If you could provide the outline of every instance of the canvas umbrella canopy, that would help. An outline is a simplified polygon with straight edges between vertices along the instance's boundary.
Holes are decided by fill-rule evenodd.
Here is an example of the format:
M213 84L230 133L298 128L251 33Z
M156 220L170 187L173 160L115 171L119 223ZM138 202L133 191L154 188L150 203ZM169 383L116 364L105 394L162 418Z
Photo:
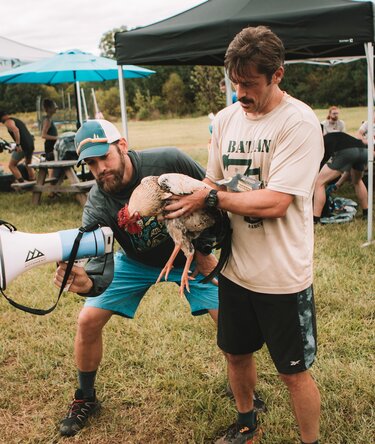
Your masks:
M45 84L50 85L54 84L75 82L76 86L76 100L79 117L79 123L82 123L82 112L79 82L83 81L96 82L101 82L107 80L114 80L118 79L119 69L115 60L97 56L75 49L59 53L49 58L32 63L7 71L0 73L0 83L5 84L15 84L24 83ZM145 78L155 73L155 71L132 65L124 65L122 68L123 78Z

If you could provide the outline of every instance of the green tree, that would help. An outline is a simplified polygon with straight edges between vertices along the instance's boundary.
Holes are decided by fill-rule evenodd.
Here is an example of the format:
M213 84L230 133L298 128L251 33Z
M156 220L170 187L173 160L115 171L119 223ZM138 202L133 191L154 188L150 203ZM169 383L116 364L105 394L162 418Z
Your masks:
M119 97L119 88L113 85L110 89L106 90L100 90L96 91L96 98L98 103L98 107L106 118L117 118L121 116L121 113Z
M224 77L223 68L215 66L195 66L191 74L191 87L194 94L194 99L196 110L204 114L212 112L216 113L219 110L225 106L225 95L221 93L219 86L220 80Z
M162 88L163 96L165 100L167 109L173 115L180 115L184 114L185 108L185 98L184 91L185 87L183 82L181 78L177 73L174 72L170 74L168 80L164 84Z
M52 86L33 84L34 85L26 84L8 84L6 85L0 85L0 109L6 110L12 113L23 112L31 112L36 110L36 103L38 96L45 98L50 98L57 101L59 103L57 90Z
M122 26L118 28L112 28L114 29L108 31L102 35L99 45L100 53L101 56L110 58L114 59L115 57L115 34L118 32L123 32L128 30L127 26L122 25L124 26Z
M153 99L159 112L168 108L162 96L163 86L173 72L178 74L184 83L184 112L189 113L193 111L194 107L194 95L192 91L188 86L190 83L191 72L193 68L192 66L145 66L145 67L156 71L156 74L144 79L126 79L125 84L127 100L128 105L136 110L137 106L135 103L137 90L143 91L145 95L149 95L151 102ZM129 30L126 25L119 28L115 28L103 34L99 46L102 56L113 58L115 57L115 33ZM103 82L100 89L111 89L116 83L116 81ZM152 98L157 97L157 99Z
M295 97L307 103L313 107L327 107L332 105L343 106L356 106L365 105L367 101L366 90L366 63L363 59L345 64L339 64L331 66L320 66L303 63L297 64L286 65L285 75L281 85L282 88Z

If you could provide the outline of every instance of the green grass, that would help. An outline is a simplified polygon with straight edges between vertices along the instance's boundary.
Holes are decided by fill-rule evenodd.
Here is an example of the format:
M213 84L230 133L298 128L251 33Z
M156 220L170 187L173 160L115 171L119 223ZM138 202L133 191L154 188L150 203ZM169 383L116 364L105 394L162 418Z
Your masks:
M145 442L159 444L211 443L221 430L235 419L234 403L225 396L226 379L224 359L215 344L215 329L208 316L193 318L190 314L186 301L179 297L177 285L162 283L151 288L140 307L134 321L113 317L104 332L105 354L97 381L97 389L104 408L94 423L70 442L89 444L136 444ZM361 248L367 237L367 224L357 217L352 223L316 227L315 280L319 346L318 357L312 371L321 391L322 401L321 442L332 444L366 443L374 442L375 417L374 370L375 261L374 246ZM36 317L17 310L1 298L0 313L2 329L0 346L0 442L15 444L68 442L59 437L57 427L73 394L77 382L72 354L76 317L82 305L82 298L66 292L55 312L44 317ZM48 232L80 226L82 208L72 197L66 196L54 201L43 198L40 207L31 206L31 194L0 193L0 218L15 224L21 232ZM203 117L192 119L179 119L149 122L129 122L130 144L139 149L152 146L171 145L180 147L205 164L207 158L208 118ZM261 418L266 433L265 444L283 444L298 443L298 432L290 410L286 389L279 379L265 348L257 356L259 376L259 389L267 402L268 412ZM45 308L53 304L58 292L52 282L54 263L26 272L10 284L8 294L19 302ZM346 115L365 115L362 109L342 111L342 118L348 122ZM340 191L340 195L354 198L351 186L346 184ZM8 154L1 154L0 161L6 162Z

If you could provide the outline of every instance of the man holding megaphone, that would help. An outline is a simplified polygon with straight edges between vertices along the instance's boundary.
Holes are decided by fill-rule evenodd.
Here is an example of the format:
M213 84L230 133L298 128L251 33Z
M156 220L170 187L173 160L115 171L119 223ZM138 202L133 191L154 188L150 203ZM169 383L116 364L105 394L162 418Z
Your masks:
M100 409L100 403L96 397L94 385L97 371L102 358L102 330L113 314L129 318L133 318L139 304L149 287L155 283L163 266L173 251L174 244L167 232L164 224L153 218L145 219L141 236L137 234L130 234L119 228L117 221L117 214L128 201L133 190L140 182L143 177L173 172L185 174L202 181L206 173L203 168L187 155L175 148L157 148L136 152L128 149L128 144L113 124L105 120L89 120L83 124L76 134L75 141L79 164L84 160L97 182L91 189L83 214L83 225L97 223L101 226L109 226L122 249L114 255L109 256L103 273L104 257L97 257L90 260L85 268L74 266L68 280L69 291L88 297L79 315L75 346L75 359L78 370L79 387L70 406L66 417L61 421L60 431L63 436L73 436L84 426L88 418ZM217 287L212 283L204 284L200 282L204 276L214 269L217 262L215 256L209 253L208 242L214 243L214 239L206 234L196 241L195 267L202 274L190 282L190 293L185 293L193 315L209 313L213 319L217 320L218 298ZM179 284L185 259L183 255L176 257L175 268L171 271L168 280ZM62 284L67 264L61 261L53 279L59 288Z

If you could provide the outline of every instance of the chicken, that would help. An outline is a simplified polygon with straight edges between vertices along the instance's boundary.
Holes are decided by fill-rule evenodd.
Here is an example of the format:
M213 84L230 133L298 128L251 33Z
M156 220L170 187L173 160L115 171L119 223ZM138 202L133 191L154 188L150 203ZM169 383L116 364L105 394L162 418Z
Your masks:
M173 173L157 176L150 176L143 178L141 182L134 190L127 205L120 210L118 219L120 228L122 228L133 234L140 233L142 229L138 222L141 217L156 216L159 220L163 219L164 206L166 202L173 194L178 195L183 195L190 194L196 190L204 188L211 189L209 185L185 175ZM180 294L182 295L185 288L189 291L189 269L192 262L195 250L191 240L198 238L202 231L214 225L216 221L215 217L215 213L222 213L218 210L211 210L201 209L191 214L183 215L174 219L164 219L165 224L168 232L176 245L169 259L162 270L157 280L158 283L165 276L166 281L174 261L180 250L182 250L187 260L181 277Z

